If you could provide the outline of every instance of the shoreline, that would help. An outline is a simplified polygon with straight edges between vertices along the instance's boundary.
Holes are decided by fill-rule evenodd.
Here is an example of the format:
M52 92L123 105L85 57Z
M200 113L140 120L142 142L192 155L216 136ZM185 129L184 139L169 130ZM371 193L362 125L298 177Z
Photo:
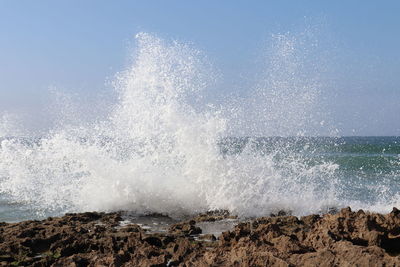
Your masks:
M201 214L187 220L179 221L160 215L133 217L129 218L122 212L105 213L97 212L72 213L59 217L50 217L41 221L25 221L14 223L0 223L0 266L211 266L358 266L400 266L400 211L396 208L386 215L359 210L354 212L349 208L345 208L334 214L312 215L297 217L288 215L256 218L242 221L222 211Z

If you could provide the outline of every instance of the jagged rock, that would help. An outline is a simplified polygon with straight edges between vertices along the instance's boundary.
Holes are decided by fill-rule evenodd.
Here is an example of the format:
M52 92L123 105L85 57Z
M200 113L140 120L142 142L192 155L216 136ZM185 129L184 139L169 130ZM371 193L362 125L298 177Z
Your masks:
M201 234L202 232L201 228L197 227L196 225L196 221L194 220L188 220L190 221L186 221L178 223L173 225L169 228L169 232L173 234L187 236Z
M215 221L219 218L227 218L228 214L217 215L213 214L199 215L193 219L170 226L169 232L159 233L150 233L133 224L122 226L118 225L122 218L120 213L94 213L68 214L59 218L54 217L41 221L29 221L17 223L0 223L0 266L155 266L400 266L400 211L395 208L387 215L378 214L360 210L356 212L347 207L336 214L312 215L299 218L292 216L263 217L251 221L239 223L231 230L223 233L216 239L211 235L198 235L202 232L195 222L208 220Z

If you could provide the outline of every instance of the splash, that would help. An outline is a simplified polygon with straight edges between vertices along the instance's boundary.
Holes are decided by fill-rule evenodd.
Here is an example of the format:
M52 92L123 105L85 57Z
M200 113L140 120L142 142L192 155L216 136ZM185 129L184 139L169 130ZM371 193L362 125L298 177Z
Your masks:
M234 149L242 139L229 142L231 120L226 119L221 110L203 108L199 111L192 103L201 96L208 83L210 72L207 61L201 52L185 44L165 41L147 33L141 33L136 36L138 47L131 67L116 76L114 87L119 96L106 119L74 126L60 124L41 138L27 141L11 138L1 140L0 159L0 192L7 195L10 200L30 206L34 211L46 214L58 214L69 211L109 210L128 210L138 214L157 213L179 216L215 209L226 209L241 216L261 216L284 209L299 215L322 211L333 205L341 205L337 195L336 164L323 161L311 164L299 154L291 152L284 143L267 152L258 150L259 142L254 139L246 140L239 151ZM284 131L291 135L293 128L297 133L308 121L308 114L314 109L318 96L318 88L313 80L308 84L296 70L301 69L299 57L294 56L294 41L285 36L279 36L277 50L272 62L273 68L266 86L257 86L254 95L258 102L263 95L265 113L257 111L264 118L273 118L262 122L277 130L269 135ZM222 152L224 145L235 153ZM261 88L274 88L268 94ZM288 71L291 77L282 76L283 71ZM283 111L291 102L289 113ZM280 118L285 118L285 123L278 124ZM292 101L294 95L298 96L298 101ZM253 129L258 130L259 122ZM238 126L245 123L237 121Z
M18 121L19 123L20 118L17 116L8 112L3 112L5 113L0 113L0 137L5 136L17 136L21 134L21 131L18 126Z
M324 92L329 84L326 80L329 71L324 59L323 48L319 48L318 40L311 28L298 33L273 34L267 43L260 67L261 71L258 75L256 85L247 98L234 104L235 116L246 122L239 125L231 124L234 131L240 134L255 136L298 136L335 135L335 129L329 118L329 113L324 107Z

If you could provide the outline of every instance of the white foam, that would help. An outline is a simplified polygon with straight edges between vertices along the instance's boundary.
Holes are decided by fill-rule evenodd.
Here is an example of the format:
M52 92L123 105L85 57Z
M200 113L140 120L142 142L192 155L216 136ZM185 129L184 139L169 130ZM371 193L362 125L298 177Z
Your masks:
M284 209L290 210L299 215L317 212L332 205L340 205L335 190L335 173L337 165L326 162L310 167L300 156L290 155L282 159L277 155L279 151L264 155L252 153L250 145L242 154L222 156L217 142L230 134L226 124L233 123L214 110L198 111L189 104L193 97L200 96L206 84L208 74L201 53L187 45L177 42L166 42L150 34L141 33L137 36L138 48L132 66L116 76L115 88L119 95L119 101L113 108L108 118L88 125L61 127L48 132L39 142L27 144L14 139L1 141L0 172L1 177L0 192L6 193L15 201L31 205L36 211L61 213L66 211L111 210L129 210L139 214L156 212L176 216L196 213L212 209L226 209L243 216L261 216ZM292 118L282 112L275 115L289 120L278 129L286 131L292 122L297 132L308 120L304 108L314 105L317 97L316 89L311 85L300 87L303 97L291 107ZM297 84L292 81L290 88L286 87L275 104L286 108L290 103L285 92ZM274 91L279 89L275 84Z

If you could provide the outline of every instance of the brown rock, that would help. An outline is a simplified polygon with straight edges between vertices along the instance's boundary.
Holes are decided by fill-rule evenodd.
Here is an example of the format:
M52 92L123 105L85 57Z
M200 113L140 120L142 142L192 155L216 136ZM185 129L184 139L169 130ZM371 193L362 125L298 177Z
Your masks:
M236 225L232 230L222 233L216 241L214 236L200 236L196 241L193 236L201 234L201 229L196 226L196 221L213 220L210 214L172 225L167 233L148 233L135 224L120 227L121 213L96 213L68 214L59 218L49 218L43 221L29 221L17 223L0 223L0 266L154 266L400 266L400 211L394 207L392 212L386 215L361 211L354 212L348 207L335 214L311 215L299 218L292 216L263 217Z

